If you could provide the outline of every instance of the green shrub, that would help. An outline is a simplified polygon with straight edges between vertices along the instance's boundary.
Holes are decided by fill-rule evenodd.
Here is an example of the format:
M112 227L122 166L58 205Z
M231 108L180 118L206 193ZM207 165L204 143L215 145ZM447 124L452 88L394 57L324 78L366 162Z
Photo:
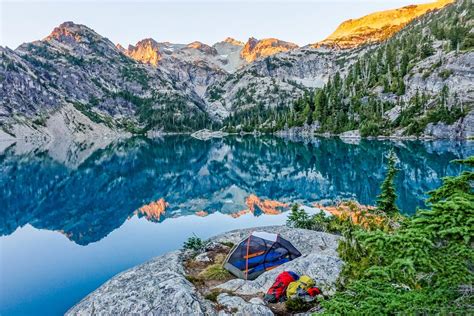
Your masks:
M332 233L340 234L345 230L354 225L350 219L351 218L343 219L336 216L329 216L322 211L312 216L311 221L311 229L321 231Z
M287 220L287 226L297 228L309 229L319 231L334 232L338 232L335 222L339 220L333 216L328 216L322 211L312 216L311 216L304 210L299 208L298 204L294 204Z
M376 136L380 135L380 128L379 124L372 121L368 121L368 122L363 123L360 129L360 133L362 137Z
M427 125L428 124L426 119L413 119L404 132L404 135L420 135L425 129Z
M298 204L294 204L291 210L287 220L287 225L291 227L298 228L310 229L312 224L311 221L310 217L304 210L299 208Z
M427 70L423 72L422 78L425 80L431 75L431 70Z
M430 123L436 124L441 122L449 125L454 123L465 115L466 112L457 107L453 107L450 109L445 106L439 105L431 109L426 112L425 115L421 114L418 115L414 114L411 118L407 118L405 122L408 125L404 133L406 135L419 135L423 133L427 125ZM402 122L403 127L404 122ZM415 117L420 116L422 117Z
M433 109L429 110L427 114L427 121L430 122L435 123L442 122L446 124L451 124L455 123L458 119L464 116L465 114L460 108L456 107L454 107L450 109L444 106L439 105Z
M217 298L220 293L220 291L216 290L214 290L209 293L205 295L205 299L209 300L215 303L216 301L217 303Z
M205 245L204 241L200 238L195 235L193 236L188 238L187 241L185 241L183 245L183 249L188 250L198 251L203 249Z
M209 91L209 100L212 101L217 101L222 99L222 95L226 92L220 87L218 86L213 86Z
M190 275L186 275L185 278L190 282L196 286L200 286L204 284L204 282L201 278Z
M149 89L149 85L148 82L150 79L146 70L140 65L136 65L130 64L132 65L126 66L121 68L121 75L124 79L131 80L135 81L141 85L143 89Z
M67 61L72 64L78 66L83 66L84 64L84 59L81 55L81 57L76 57L72 55L68 54L65 54L64 56Z
M34 123L32 124L43 126L45 127L46 126L47 118L43 116L42 116L35 118L32 122Z
M79 111L86 116L93 122L106 125L106 126L110 127L114 127L114 123L112 118L109 116L102 115L98 113L93 110L91 104L84 104L80 102L72 102L73 106Z
M444 80L446 80L453 72L453 71L449 69L445 69L439 72L439 77L443 79Z
M301 313L306 312L316 305L316 301L307 302L304 300L300 298L295 298L293 299L288 299L285 303L285 308L287 312L292 313Z

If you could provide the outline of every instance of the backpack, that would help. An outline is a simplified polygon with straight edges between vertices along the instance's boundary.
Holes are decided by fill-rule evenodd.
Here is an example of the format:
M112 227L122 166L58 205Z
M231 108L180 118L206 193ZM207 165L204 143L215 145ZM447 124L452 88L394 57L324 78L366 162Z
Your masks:
M264 296L264 300L269 303L275 303L280 302L285 300L285 295L288 285L293 282L299 279L299 276L295 273L291 271L284 271L278 275L275 281Z
M315 286L315 281L307 275L303 275L297 280L289 284L286 291L286 294L288 298L294 298L300 296L307 295L309 289Z

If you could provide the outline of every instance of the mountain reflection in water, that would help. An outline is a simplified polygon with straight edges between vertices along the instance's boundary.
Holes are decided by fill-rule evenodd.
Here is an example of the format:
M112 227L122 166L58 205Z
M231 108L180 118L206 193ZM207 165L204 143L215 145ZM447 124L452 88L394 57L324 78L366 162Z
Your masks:
M363 140L356 144L348 144L339 139L316 139L306 142L294 142L274 137L232 137L203 141L184 136L169 136L156 140L137 138L119 141L88 153L78 164L71 163L67 158L61 161L56 157L77 157L77 147L74 155L54 153L53 149L21 151L14 145L0 151L0 236L10 235L19 227L29 224L36 228L62 232L71 240L80 245L86 245L100 240L135 215L143 216L152 221L161 222L169 218L196 214L202 216L218 212L235 216L249 211L257 216L263 212L276 214L293 202L311 203L327 199L355 198L363 204L373 204L384 176L385 154L393 147L400 161L399 166L401 170L397 178L398 204L404 212L411 213L422 204L425 192L439 185L441 177L458 173L461 167L448 163L454 159L467 156L474 153L473 143L445 141L422 142L414 141L375 141Z

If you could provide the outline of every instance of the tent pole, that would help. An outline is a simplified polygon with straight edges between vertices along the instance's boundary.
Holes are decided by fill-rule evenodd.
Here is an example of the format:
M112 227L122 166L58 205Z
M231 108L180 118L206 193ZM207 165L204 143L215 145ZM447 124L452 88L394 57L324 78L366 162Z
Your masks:
M248 268L249 252L249 248L251 235L250 235L247 241L246 258L246 263L245 278L247 281L248 277Z

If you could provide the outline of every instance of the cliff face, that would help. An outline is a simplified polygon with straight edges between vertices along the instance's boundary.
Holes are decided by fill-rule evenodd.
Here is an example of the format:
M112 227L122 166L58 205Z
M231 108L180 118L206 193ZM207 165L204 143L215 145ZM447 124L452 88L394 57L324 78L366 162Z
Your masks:
M162 57L160 51L160 44L152 39L144 39L136 44L135 46L130 45L128 50L124 50L125 54L130 57L140 62L150 64L157 67L159 61Z
M416 18L425 14L430 11L441 9L445 6L454 2L456 0L441 0L431 3L416 5L411 5L397 9L373 13L357 19L348 20L340 24L338 28L328 37L324 40L312 45L315 47L326 46L340 48L353 48L361 45L380 42L389 38L399 31L405 26Z
M248 62L252 62L259 58L264 57L270 56L281 52L285 52L290 50L297 49L298 45L292 43L279 40L275 38L270 38L259 40L252 37L247 42L241 51L240 56Z
M358 52L342 53L335 51L329 51L307 47L293 50L258 59L247 66L240 69L209 86L204 97L206 101L206 111L213 117L219 120L224 119L233 113L246 110L253 107L257 104L262 104L269 109L278 106L291 106L296 99L304 94L306 90L324 86L330 75L337 71L342 70L358 56Z

